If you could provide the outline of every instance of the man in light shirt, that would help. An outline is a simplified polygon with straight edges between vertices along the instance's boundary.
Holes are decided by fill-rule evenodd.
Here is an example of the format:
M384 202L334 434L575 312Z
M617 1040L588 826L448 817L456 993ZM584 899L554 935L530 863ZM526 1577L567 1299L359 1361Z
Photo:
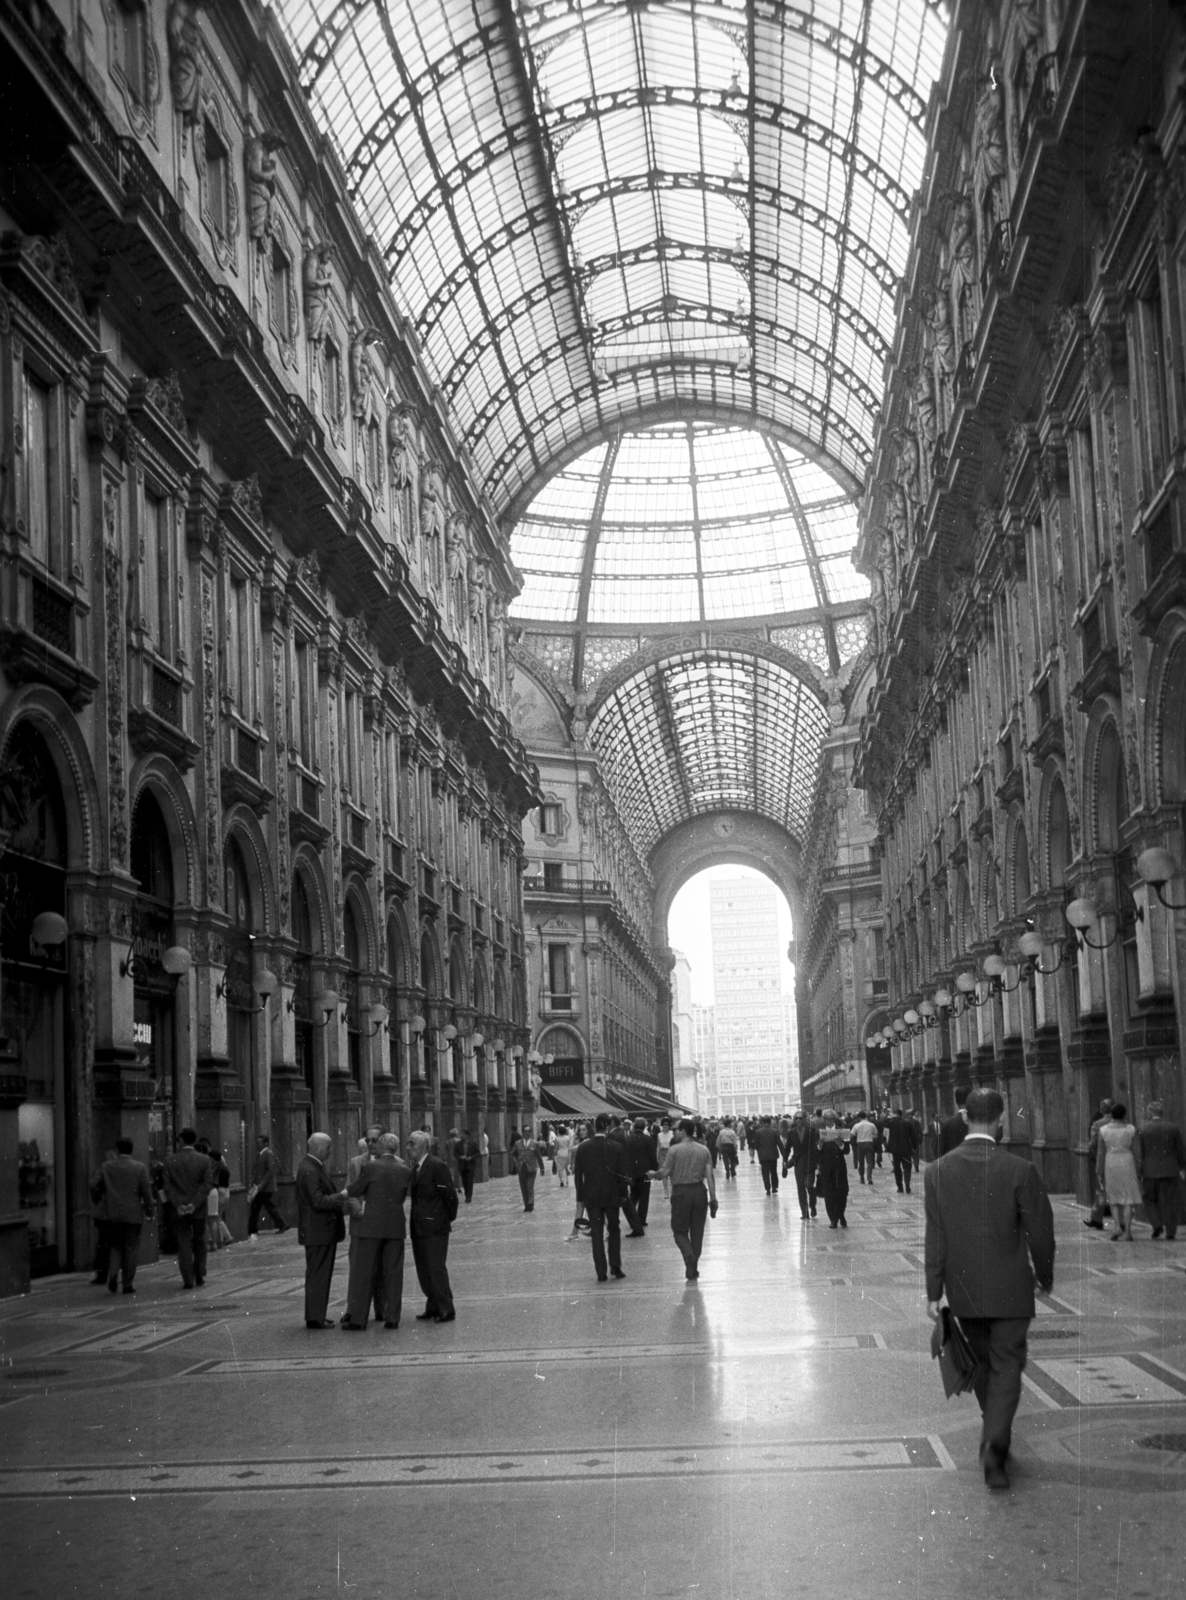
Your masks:
M860 1117L851 1130L851 1135L853 1142L855 1163L861 1183L872 1184L875 1153L879 1136L876 1125L863 1110Z
M694 1123L686 1119L679 1123L680 1138L667 1149L657 1175L663 1179L665 1188L670 1184L671 1230L685 1263L686 1280L691 1281L699 1279L698 1266L708 1214L716 1216L718 1207L711 1155L706 1145L694 1139Z

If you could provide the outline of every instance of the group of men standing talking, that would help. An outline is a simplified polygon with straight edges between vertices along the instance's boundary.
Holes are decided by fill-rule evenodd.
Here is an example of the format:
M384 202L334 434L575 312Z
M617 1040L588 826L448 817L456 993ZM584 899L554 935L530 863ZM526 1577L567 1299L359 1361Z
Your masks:
M458 1210L458 1195L448 1164L431 1153L431 1135L422 1131L411 1133L406 1144L407 1162L399 1158L399 1138L375 1127L364 1151L351 1161L347 1186L337 1189L325 1165L333 1144L329 1134L313 1133L296 1175L299 1239L306 1253L305 1324L310 1330L334 1327L327 1313L337 1247L346 1235L345 1216L350 1215L350 1269L346 1313L340 1322L344 1331L364 1331L372 1311L388 1330L398 1328L401 1314L405 1240L410 1231L416 1273L427 1303L417 1320L445 1323L456 1319L447 1266L448 1239Z

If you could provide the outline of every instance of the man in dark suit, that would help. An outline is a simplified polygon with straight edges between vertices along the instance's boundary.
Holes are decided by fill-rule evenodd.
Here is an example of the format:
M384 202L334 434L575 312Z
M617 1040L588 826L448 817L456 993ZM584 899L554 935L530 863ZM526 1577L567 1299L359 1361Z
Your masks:
M382 1309L385 1328L398 1329L401 1311L406 1224L403 1206L412 1180L412 1170L398 1158L398 1138L392 1134L382 1134L377 1142L376 1158L367 1162L347 1189L347 1199L362 1201L363 1208L352 1224L352 1252L346 1313L341 1322L342 1329L361 1331L366 1328L372 1296Z
M915 1157L919 1146L919 1135L918 1124L912 1119L896 1109L891 1116L886 1131L886 1147L891 1157L895 1184L899 1193L911 1191L911 1179Z
M288 1226L276 1205L277 1184L279 1173L279 1161L271 1145L267 1134L258 1136L258 1150L249 1197L248 1239L257 1243L260 1215L266 1211L279 1234L287 1231Z
M777 1193L779 1185L778 1168L781 1151L778 1131L769 1115L763 1115L756 1131L751 1129L751 1146L756 1151L766 1195Z
M604 1112L597 1115L594 1126L594 1136L578 1145L573 1162L573 1175L577 1202L584 1205L589 1222L595 1268L598 1281L606 1281L609 1274L618 1280L625 1277L621 1264L621 1238L619 1209L627 1195L630 1178L628 1150L617 1140L608 1138L609 1116ZM605 1238L608 1229L608 1273Z
M165 1159L163 1176L166 1197L176 1219L179 1267L185 1289L201 1287L205 1281L207 1262L207 1199L217 1177L214 1165L207 1157L196 1150L197 1134L191 1127L180 1131L180 1148Z
M953 1116L942 1121L939 1126L938 1153L940 1157L958 1147L965 1139L968 1129L965 1108L969 1090L961 1087L956 1089L955 1094L956 1111Z
M794 1114L791 1127L783 1142L784 1162L794 1173L802 1220L812 1220L816 1218L817 1197L814 1191L814 1180L819 1144L818 1130L808 1119L806 1113L801 1110Z
M465 1129L453 1142L454 1157L462 1184L465 1202L472 1203L476 1167L480 1159L480 1147L471 1130Z
M133 1141L122 1136L116 1140L114 1157L104 1162L91 1188L91 1197L101 1211L110 1251L108 1267L107 1287L114 1295L122 1266L123 1294L135 1294L134 1280L139 1242L144 1222L153 1215L155 1208L147 1166L133 1159Z
M1174 1240L1181 1217L1182 1168L1186 1167L1186 1146L1179 1126L1164 1119L1162 1102L1150 1101L1146 1108L1146 1121L1139 1130L1142 1155L1141 1170L1142 1191L1147 1219L1153 1228L1152 1237L1157 1240L1163 1233L1168 1240Z
M651 1182L648 1174L659 1166L657 1140L648 1132L645 1117L634 1118L633 1128L628 1137L626 1146L631 1168L630 1196L639 1228L645 1228L648 1219Z
M1052 1288L1055 1250L1053 1216L1047 1192L1034 1165L997 1145L1004 1109L1003 1098L993 1089L974 1089L966 1100L967 1136L961 1145L928 1167L925 1176L925 1261L928 1316L938 1321L944 1293L980 1364L974 1388L984 1417L980 1457L987 1485L994 1489L1009 1487L1005 1464L1010 1450L1012 1422L1020 1399L1029 1323L1035 1314L1034 1279L1045 1293Z
M298 1209L298 1241L305 1247L306 1259L305 1295L305 1326L310 1329L323 1329L335 1325L326 1315L338 1243L345 1238L344 1210L346 1203L344 1192L337 1191L324 1165L333 1145L330 1135L315 1132L307 1141L307 1155L302 1159L296 1175L296 1194Z
M410 1221L413 1255L419 1282L426 1298L425 1311L418 1314L418 1321L452 1322L456 1316L447 1267L448 1236L459 1209L457 1191L446 1163L430 1153L431 1141L427 1133L412 1133L408 1141L408 1151L412 1168Z

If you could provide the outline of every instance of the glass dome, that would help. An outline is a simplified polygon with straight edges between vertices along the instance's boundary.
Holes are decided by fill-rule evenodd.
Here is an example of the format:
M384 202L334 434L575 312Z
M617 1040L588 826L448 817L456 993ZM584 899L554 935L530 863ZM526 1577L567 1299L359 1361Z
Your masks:
M520 620L555 624L641 626L704 622L816 612L868 597L869 583L851 563L858 528L856 505L825 468L764 432L686 421L621 433L589 450L555 474L537 494L513 531L512 556L525 582L512 614Z

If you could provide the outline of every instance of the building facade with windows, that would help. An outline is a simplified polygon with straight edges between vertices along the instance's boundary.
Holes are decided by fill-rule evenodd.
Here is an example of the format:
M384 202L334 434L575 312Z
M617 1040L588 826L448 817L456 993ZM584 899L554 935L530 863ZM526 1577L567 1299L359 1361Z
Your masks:
M541 1079L545 1108L591 1112L598 1108L584 1095L564 1094L576 1088L630 1108L670 1103L673 1094L670 995L664 930L654 925L654 882L622 823L602 778L598 756L585 742L582 712L547 676L533 657L513 646L513 721L538 771L542 803L525 818L523 900L532 1067Z
M947 1112L958 1083L993 1083L1007 1099L1007 1141L1039 1166L1050 1187L1088 1192L1087 1131L1102 1094L1122 1099L1137 1123L1153 1097L1179 1122L1186 1109L1183 1076L1186 728L1186 544L1182 497L1186 256L1183 16L1174 6L1149 9L1138 33L1125 6L995 5L961 8L962 33L939 85L928 180L919 197L885 409L863 511L860 556L873 577L878 655L855 775L870 797L882 841L894 1097Z
M39 132L6 161L0 235L0 1006L3 1039L0 1288L20 1289L29 1273L86 1263L91 1247L89 1176L117 1135L131 1135L139 1157L163 1157L180 1125L193 1124L226 1154L239 1207L257 1133L269 1132L289 1176L312 1127L331 1132L338 1171L371 1118L393 1128L480 1121L498 1163L507 1122L531 1110L518 820L538 800L534 774L511 728L505 613L517 581L500 533L294 77L294 61L270 13L250 4L200 8L85 0L64 23L50 6L4 7L5 120Z
M764 877L744 877L713 880L710 885L710 918L713 958L713 1020L716 1104L709 1098L705 1108L715 1115L780 1115L797 1101L794 1045L787 1029L787 1008L782 991L782 958L780 953L776 890Z
M691 964L682 952L674 949L671 973L672 1015L672 1055L675 1100L689 1110L700 1110L702 1106L699 1063L696 1053L696 1034L691 996Z

